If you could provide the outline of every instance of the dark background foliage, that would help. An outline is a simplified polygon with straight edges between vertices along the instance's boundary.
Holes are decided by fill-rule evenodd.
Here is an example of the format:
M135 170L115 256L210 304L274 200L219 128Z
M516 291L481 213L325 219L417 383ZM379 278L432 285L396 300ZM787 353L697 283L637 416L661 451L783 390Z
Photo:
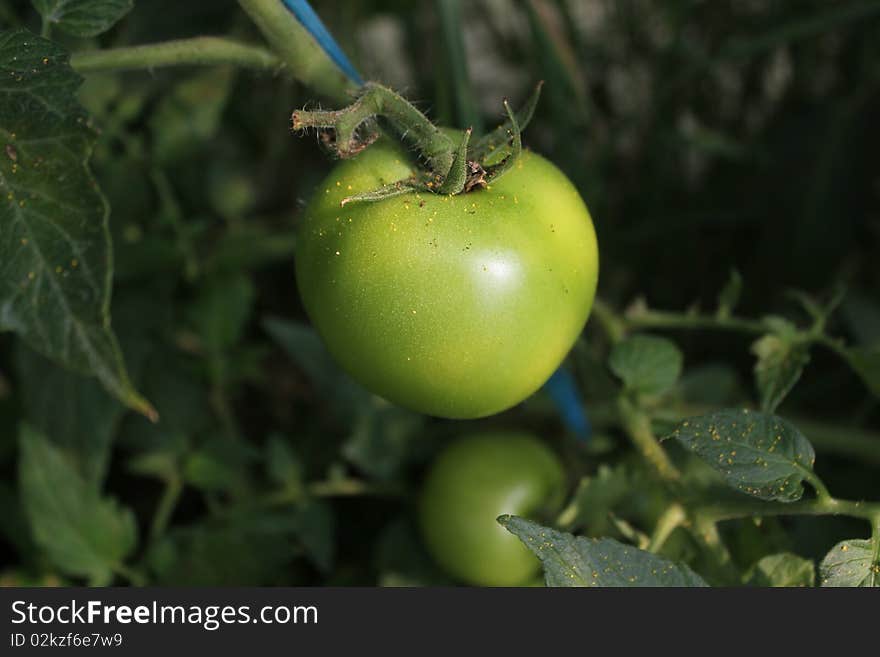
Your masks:
M134 512L140 537L129 579L181 583L315 584L427 583L444 581L424 555L411 524L411 499L427 462L447 437L485 426L530 427L555 444L575 472L595 475L600 462L625 469L631 451L613 429L586 448L565 433L544 393L500 416L470 423L430 420L395 409L361 391L336 370L307 326L296 290L291 250L297 218L316 184L333 164L314 139L289 134L290 110L323 102L307 89L278 75L206 68L88 75L79 97L102 132L91 166L110 204L116 268L113 320L135 380L163 417L158 426L123 410L93 383L50 366L9 335L0 335L0 560L8 582L70 580L32 545L17 488L17 424L25 419L75 454L92 451L82 468L98 468L106 490ZM880 2L816 0L479 0L450 13L444 3L372 0L312 3L365 76L394 86L439 123L480 128L500 121L503 97L521 101L539 78L547 81L537 115L524 142L559 165L579 187L594 217L601 249L600 297L617 309L643 298L652 308L711 308L733 268L743 274L742 314L804 317L789 292L799 288L822 299L843 283L849 292L830 329L856 345L880 342L880 171L875 160L880 144ZM72 50L143 43L201 34L228 34L254 42L260 37L234 1L147 0L98 40L58 39ZM782 411L866 431L879 428L880 406L858 379L832 355L819 351ZM712 404L753 400L749 341L735 334L677 334L695 397ZM772 549L791 549L813 558L853 531L848 524L825 519L739 524L730 529L730 544L743 567ZM609 386L600 358L604 338L592 321L574 357L588 409L603 404ZM828 454L818 468L846 496L877 492L876 466ZM620 536L606 508L650 529L650 490L619 507L613 499L579 526L586 533ZM30 2L16 0L0 6L0 24L40 28ZM692 557L692 547L671 545L676 557Z

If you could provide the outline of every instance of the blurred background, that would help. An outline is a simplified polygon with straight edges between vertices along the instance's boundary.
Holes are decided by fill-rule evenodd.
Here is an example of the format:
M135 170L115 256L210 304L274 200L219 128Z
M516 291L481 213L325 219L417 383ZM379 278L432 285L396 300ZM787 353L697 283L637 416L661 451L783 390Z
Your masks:
M356 387L334 368L308 326L296 293L292 251L297 215L332 163L315 139L289 134L290 111L323 102L308 89L281 76L217 68L88 75L80 97L102 132L92 165L110 204L116 264L113 319L135 379L163 416L159 426L125 413L95 385L51 366L7 335L0 335L0 428L14 427L23 417L69 444L88 440L104 488L134 510L143 536L149 535L155 506L172 485L178 488L169 532L140 550L152 581L184 583L427 583L443 581L419 548L407 499L439 445L450 436L480 427L526 427L546 437L581 471L596 473L600 464L626 460L626 441L612 432L587 449L566 433L544 392L502 416L470 424L432 420L394 409ZM855 344L880 341L880 2L847 0L477 0L465 2L378 0L347 2L314 0L312 4L365 78L381 81L403 93L438 123L479 129L499 123L505 96L518 104L540 79L546 82L535 120L524 135L524 144L555 162L577 184L593 215L601 250L600 297L617 310L639 301L662 309L712 308L732 269L743 274L742 314L776 313L803 320L789 292L795 288L822 297L843 283L849 290L832 330ZM209 33L258 42L260 36L234 1L142 0L113 30L92 42L58 37L72 50L146 43ZM708 403L735 403L752 398L748 338L703 332L675 335L687 358L683 391ZM782 410L871 430L880 427L879 404L835 357L819 352ZM31 550L15 489L16 441L0 440L1 559L9 582L31 577L65 578ZM604 337L591 323L571 359L588 408L602 404L611 386L600 360ZM803 554L823 554L838 529L831 520L821 535L811 520L798 520L786 540L767 528L743 554L763 551L772 541L795 542ZM876 488L876 470L831 456L823 461L830 486L842 495ZM26 0L2 0L0 24L40 27ZM250 503L275 485L301 492L294 512ZM585 533L614 535L618 530L599 513L579 527Z

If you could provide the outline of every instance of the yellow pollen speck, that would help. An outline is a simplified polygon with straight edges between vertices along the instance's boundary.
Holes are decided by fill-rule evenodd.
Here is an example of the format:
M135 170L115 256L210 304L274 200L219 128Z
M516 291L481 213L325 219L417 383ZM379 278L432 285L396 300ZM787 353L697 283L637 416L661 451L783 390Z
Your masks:
M56 266L55 271L56 274L58 274L62 273L63 269L60 265L58 266Z
M340 181L336 181L335 185L338 187L341 187L341 183Z
M335 255L338 256L340 255L340 251L336 250L338 251L335 251Z

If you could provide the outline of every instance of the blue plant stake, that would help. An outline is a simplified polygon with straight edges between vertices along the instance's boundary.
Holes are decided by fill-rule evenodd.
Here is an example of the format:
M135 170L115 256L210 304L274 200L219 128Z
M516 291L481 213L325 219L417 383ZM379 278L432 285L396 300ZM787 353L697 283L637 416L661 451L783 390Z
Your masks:
M307 0L280 0L302 25L315 39L325 52L345 75L353 82L359 86L363 85L364 81L325 26Z
M592 437L592 428L585 410L581 403L574 378L570 372L561 366L549 379L544 386L558 410L565 426L579 438L586 442Z

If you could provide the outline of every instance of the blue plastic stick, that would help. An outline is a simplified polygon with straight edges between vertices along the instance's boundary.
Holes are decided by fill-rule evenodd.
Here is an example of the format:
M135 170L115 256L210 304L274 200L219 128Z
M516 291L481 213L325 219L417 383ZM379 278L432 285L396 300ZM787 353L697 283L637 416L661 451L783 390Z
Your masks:
M544 386L557 408L565 426L583 441L590 440L592 433L592 428L588 417L579 396L574 378L568 370L561 367L548 379Z
M307 0L280 0L286 7L315 39L325 52L350 80L359 86L363 85L364 81L358 72L348 59L340 47L311 6Z

